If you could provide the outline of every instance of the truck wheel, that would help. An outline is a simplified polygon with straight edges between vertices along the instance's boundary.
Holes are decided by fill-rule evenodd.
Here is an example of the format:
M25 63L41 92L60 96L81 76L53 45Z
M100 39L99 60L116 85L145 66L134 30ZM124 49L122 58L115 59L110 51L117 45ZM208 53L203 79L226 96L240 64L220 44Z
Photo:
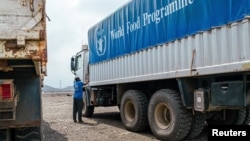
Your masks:
M0 132L0 141L9 141L10 139L10 129L1 129Z
M142 131L147 129L148 127L147 109L148 107L148 99L146 94L140 91L136 90L129 90L124 93L124 94L121 101L121 109L120 107L121 112L120 113L123 124L125 127L127 129L131 131Z
M191 112L184 108L181 101L180 94L175 91L167 89L161 89L163 90L158 90L151 98L151 99L149 103L148 115L149 123L151 129L154 135L158 138L162 140L181 140L185 138L188 134L191 128L191 124L192 118Z
M88 106L86 100L85 96L83 99L83 104L82 115L85 117L92 117L94 112L94 106Z
M246 108L246 116L243 124L246 125L250 125L250 108Z
M237 110L227 110L216 112L215 112L211 118L207 119L207 123L209 124L216 125L242 125L244 122L246 118L246 109L244 108L245 109Z
M16 128L15 131L15 140L19 141L23 140L30 141L43 141L41 130L41 127L27 127L23 128Z
M194 115L192 115L192 123L191 128L187 137L185 138L190 139L195 138L199 136L203 130L205 126L206 115L200 112L194 112Z
M120 107L121 108L119 104L118 106L118 110L120 111Z

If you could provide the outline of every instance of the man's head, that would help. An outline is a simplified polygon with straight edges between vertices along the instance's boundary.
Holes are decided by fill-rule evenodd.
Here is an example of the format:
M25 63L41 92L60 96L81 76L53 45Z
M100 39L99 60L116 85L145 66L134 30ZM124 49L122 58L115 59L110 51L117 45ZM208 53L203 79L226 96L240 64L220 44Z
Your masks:
M80 81L80 78L79 77L75 77L75 81Z

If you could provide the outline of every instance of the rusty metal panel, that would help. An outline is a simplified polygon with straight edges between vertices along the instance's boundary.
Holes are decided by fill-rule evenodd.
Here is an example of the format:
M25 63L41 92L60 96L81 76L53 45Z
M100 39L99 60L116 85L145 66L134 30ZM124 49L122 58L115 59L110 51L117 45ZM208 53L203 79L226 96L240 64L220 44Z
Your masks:
M29 59L40 62L41 66L41 71L38 73L46 73L47 53L46 30L46 19L45 4L45 0L1 0L0 9L0 60L17 59ZM34 67L38 67L35 64ZM12 65L8 67L13 67Z
M16 88L16 92L18 93L19 97L16 108L16 119L14 120L1 121L0 124L0 129L12 127L11 128L19 127L23 127L38 126L41 124L42 118L41 88L40 86L41 84L39 76L35 77L28 77L28 78L21 76L22 77L17 77L13 78L14 80L14 84Z

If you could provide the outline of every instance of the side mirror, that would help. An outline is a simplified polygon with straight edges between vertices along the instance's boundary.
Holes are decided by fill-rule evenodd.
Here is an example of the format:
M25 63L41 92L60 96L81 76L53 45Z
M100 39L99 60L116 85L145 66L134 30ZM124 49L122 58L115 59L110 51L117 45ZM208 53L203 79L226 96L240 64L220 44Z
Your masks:
M71 71L74 72L75 70L75 58L73 56L71 59Z

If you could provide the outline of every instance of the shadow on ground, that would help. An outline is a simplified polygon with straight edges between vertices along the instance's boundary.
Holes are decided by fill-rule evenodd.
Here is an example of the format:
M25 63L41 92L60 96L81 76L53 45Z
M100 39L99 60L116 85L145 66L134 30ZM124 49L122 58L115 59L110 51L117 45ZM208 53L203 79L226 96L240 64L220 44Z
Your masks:
M91 116L91 119L97 122L97 124L103 123L101 124L106 124L117 127L121 129L126 130L122 123L120 115L120 112L107 112L103 113L94 113L92 118ZM186 140L184 141L207 141L207 132L206 127L203 132L202 131L201 135L194 139ZM153 139L157 139L156 138L151 131L149 127L148 130L146 130L141 132L135 133L138 134L149 137Z
M66 136L62 134L51 128L50 124L47 122L43 120L42 125L43 135L44 135L43 137L44 141L67 141L69 140L65 137Z
M94 113L92 118L90 118L94 120L98 123L97 124L103 123L101 124L105 124L116 127L117 128L119 128L125 130L127 129L123 126L120 115L120 112L106 112L104 113ZM138 134L154 139L156 139L149 128L147 130L139 132L134 132L132 133ZM127 131L129 132L128 129Z

